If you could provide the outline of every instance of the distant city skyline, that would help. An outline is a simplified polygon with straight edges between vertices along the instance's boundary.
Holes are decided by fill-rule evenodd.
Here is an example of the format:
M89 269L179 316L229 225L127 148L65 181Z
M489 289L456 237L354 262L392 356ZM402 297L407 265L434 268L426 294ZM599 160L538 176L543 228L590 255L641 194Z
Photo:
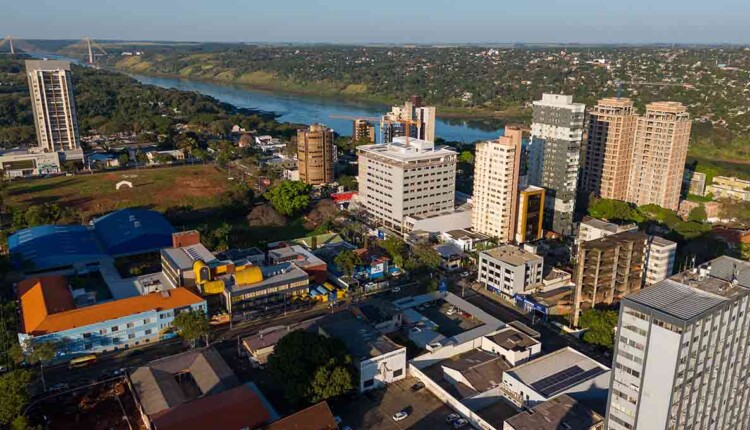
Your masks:
M349 0L291 0L279 2L267 2L232 0L196 1L157 1L133 0L126 2L110 0L97 1L71 0L62 3L49 0L17 2L5 7L0 17L0 31L18 38L41 39L79 39L88 35L97 39L227 42L336 43L360 44L377 43L407 44L412 43L536 43L629 44L672 43L691 44L750 43L750 34L746 30L750 17L750 2L739 0L718 0L714 1L678 0L614 2L544 0L509 4L490 0L439 0L416 2L389 0L365 4Z

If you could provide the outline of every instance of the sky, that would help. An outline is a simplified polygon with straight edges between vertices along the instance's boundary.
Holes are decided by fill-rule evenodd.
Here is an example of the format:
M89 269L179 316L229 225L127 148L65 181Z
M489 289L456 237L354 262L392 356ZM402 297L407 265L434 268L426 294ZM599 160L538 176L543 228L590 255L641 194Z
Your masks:
M186 41L344 43L533 43L735 43L750 44L750 0L379 0L364 2L357 0L87 0L10 0L0 8L0 32L19 38L54 39L79 39L88 35L96 39Z

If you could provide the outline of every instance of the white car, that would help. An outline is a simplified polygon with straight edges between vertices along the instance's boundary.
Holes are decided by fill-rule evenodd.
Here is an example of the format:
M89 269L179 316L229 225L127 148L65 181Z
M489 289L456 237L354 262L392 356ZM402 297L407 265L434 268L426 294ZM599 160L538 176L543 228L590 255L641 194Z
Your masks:
M406 411L402 410L393 415L393 420L397 422L405 419L408 417L408 413Z
M469 273L467 272L462 272L460 275L461 278L465 278L469 276Z
M457 310L453 307L452 307L447 310L446 315L450 316L456 314L457 312Z
M399 287L393 287L390 292L397 293L401 291L401 288Z
M459 429L465 427L468 423L468 421L462 418L455 420L452 424L453 428L455 429Z

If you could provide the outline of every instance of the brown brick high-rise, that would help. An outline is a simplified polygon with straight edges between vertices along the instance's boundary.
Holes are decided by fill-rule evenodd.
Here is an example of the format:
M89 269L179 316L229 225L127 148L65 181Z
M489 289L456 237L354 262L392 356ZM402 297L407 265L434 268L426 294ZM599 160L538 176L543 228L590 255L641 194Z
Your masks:
M638 118L634 139L632 163L627 200L637 205L654 204L677 211L692 122L685 106L677 102L656 102L646 105L646 114Z
M334 134L333 130L320 124L313 124L307 129L301 129L297 131L298 149L298 168L300 181L304 182L310 185L322 185L334 181L334 175L335 147L333 143L334 138Z
M633 101L627 98L606 98L601 100L588 112L587 135L583 150L584 158L581 176L581 189L587 193L594 193L603 198L622 200L626 200L632 160L635 129L638 117L635 111Z

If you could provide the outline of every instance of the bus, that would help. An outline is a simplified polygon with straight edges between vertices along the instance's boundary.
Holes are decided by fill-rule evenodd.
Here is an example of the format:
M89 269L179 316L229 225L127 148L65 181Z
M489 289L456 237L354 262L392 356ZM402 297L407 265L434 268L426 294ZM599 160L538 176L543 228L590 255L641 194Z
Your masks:
M97 359L96 355L87 355L71 359L69 365L69 369L73 369L78 368L87 367L96 363Z

